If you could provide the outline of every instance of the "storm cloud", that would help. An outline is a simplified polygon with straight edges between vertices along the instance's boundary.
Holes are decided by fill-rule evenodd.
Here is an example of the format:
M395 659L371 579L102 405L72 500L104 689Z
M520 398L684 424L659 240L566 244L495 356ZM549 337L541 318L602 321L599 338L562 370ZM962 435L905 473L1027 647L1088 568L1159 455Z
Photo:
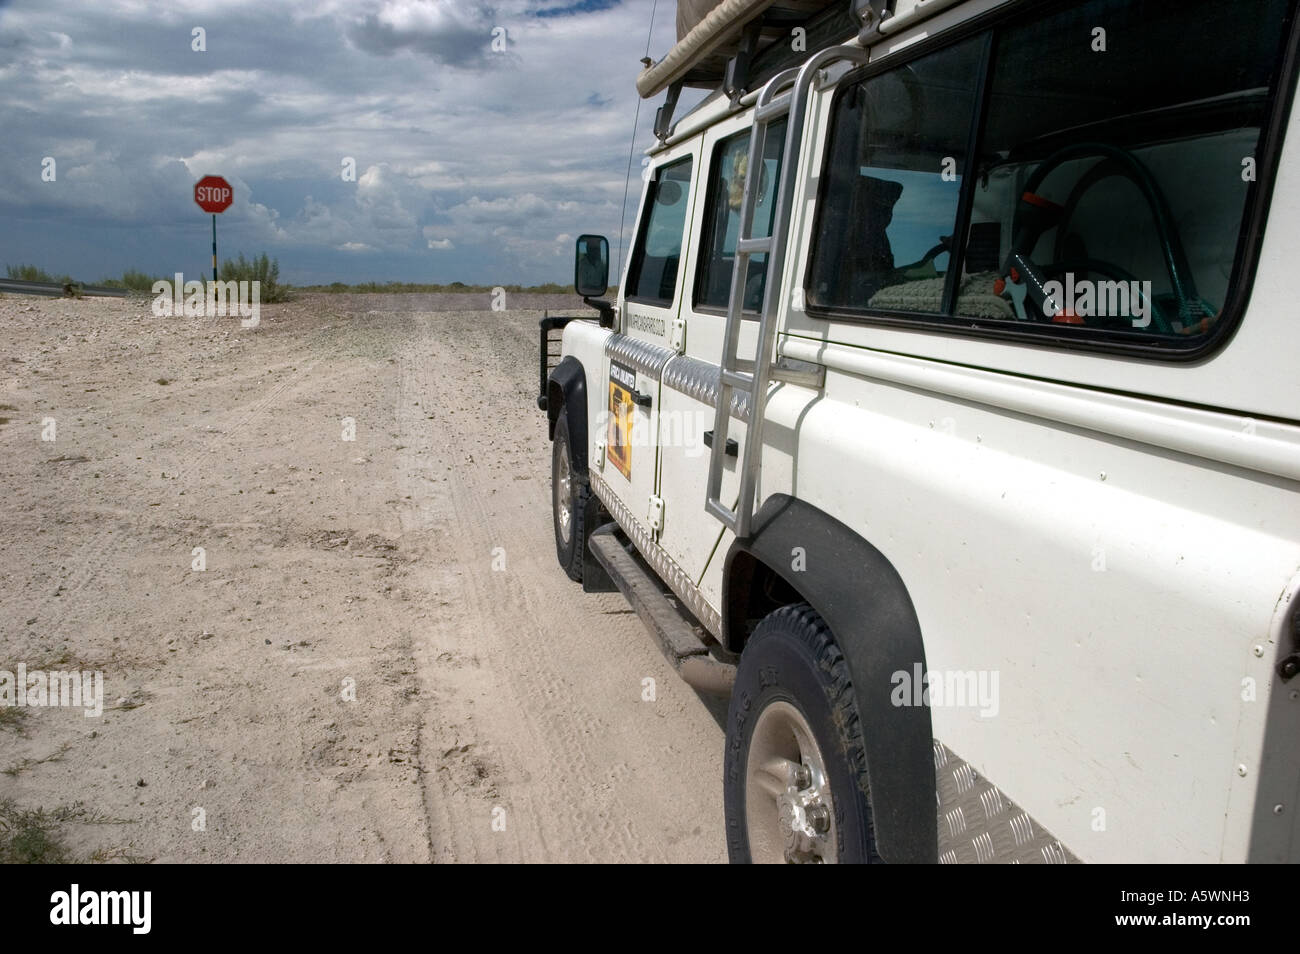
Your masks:
M280 259L283 277L294 283L382 280L507 284L565 280L574 234L603 231L617 244L636 96L633 84L646 44L653 0L497 0L265 0L253 2L107 0L97 4L26 0L0 5L0 81L6 93L0 114L6 133L0 140L0 263L27 262L92 281L132 267L159 274L206 269L210 223L191 200L192 183L205 174L221 174L234 185L235 203L219 221L221 256L265 251ZM660 56L674 39L670 4L660 3L650 49ZM648 146L653 107L642 104L636 146ZM48 158L55 163L54 181L41 178Z

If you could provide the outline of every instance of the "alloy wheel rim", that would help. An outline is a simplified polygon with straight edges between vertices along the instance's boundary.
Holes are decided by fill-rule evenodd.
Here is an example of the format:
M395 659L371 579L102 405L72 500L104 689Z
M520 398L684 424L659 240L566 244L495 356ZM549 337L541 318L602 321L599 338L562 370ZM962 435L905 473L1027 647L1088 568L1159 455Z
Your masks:
M837 829L826 764L805 716L789 702L774 701L759 714L750 743L746 768L745 809L751 860L757 863L834 863L837 858Z
M567 546L570 541L572 521L572 475L566 447L558 448L559 462L557 478L555 484L555 504L556 516L562 542Z

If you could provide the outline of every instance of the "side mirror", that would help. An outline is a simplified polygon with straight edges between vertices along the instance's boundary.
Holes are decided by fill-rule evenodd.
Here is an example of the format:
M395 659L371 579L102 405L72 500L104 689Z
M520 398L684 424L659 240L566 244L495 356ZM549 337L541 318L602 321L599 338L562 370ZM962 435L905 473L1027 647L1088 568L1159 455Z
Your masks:
M609 256L608 240L604 236L585 234L577 237L575 253L575 277L574 282L577 293L584 298L594 298L604 295L608 288Z

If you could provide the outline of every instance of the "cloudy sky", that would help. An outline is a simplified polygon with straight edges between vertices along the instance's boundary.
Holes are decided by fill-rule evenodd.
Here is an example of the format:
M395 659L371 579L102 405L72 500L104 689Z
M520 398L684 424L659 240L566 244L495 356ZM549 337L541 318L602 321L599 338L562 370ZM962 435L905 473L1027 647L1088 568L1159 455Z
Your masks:
M647 46L653 0L13 0L0 0L0 264L29 263L92 282L132 267L156 274L208 272L211 220L193 204L193 183L204 174L221 174L235 186L235 204L217 220L220 257L267 252L281 261L281 279L298 284L387 280L500 284L572 281L572 238L584 231L605 233L616 247L636 98L634 80ZM675 3L659 0L649 47L657 59L673 43ZM642 104L627 217L634 218L640 152L648 143L656 100ZM55 181L42 181L45 157L54 157ZM344 159L355 159L355 181L343 181ZM206 52L195 51L194 28L203 28Z

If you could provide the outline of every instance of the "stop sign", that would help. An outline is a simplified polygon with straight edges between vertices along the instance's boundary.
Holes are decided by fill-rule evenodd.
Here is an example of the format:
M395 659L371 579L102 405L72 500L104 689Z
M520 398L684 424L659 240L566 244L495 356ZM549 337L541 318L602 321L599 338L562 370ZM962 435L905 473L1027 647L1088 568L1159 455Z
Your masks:
M233 202L233 190L227 181L220 176L206 175L196 183L194 190L194 199L202 210L209 213L223 213Z

